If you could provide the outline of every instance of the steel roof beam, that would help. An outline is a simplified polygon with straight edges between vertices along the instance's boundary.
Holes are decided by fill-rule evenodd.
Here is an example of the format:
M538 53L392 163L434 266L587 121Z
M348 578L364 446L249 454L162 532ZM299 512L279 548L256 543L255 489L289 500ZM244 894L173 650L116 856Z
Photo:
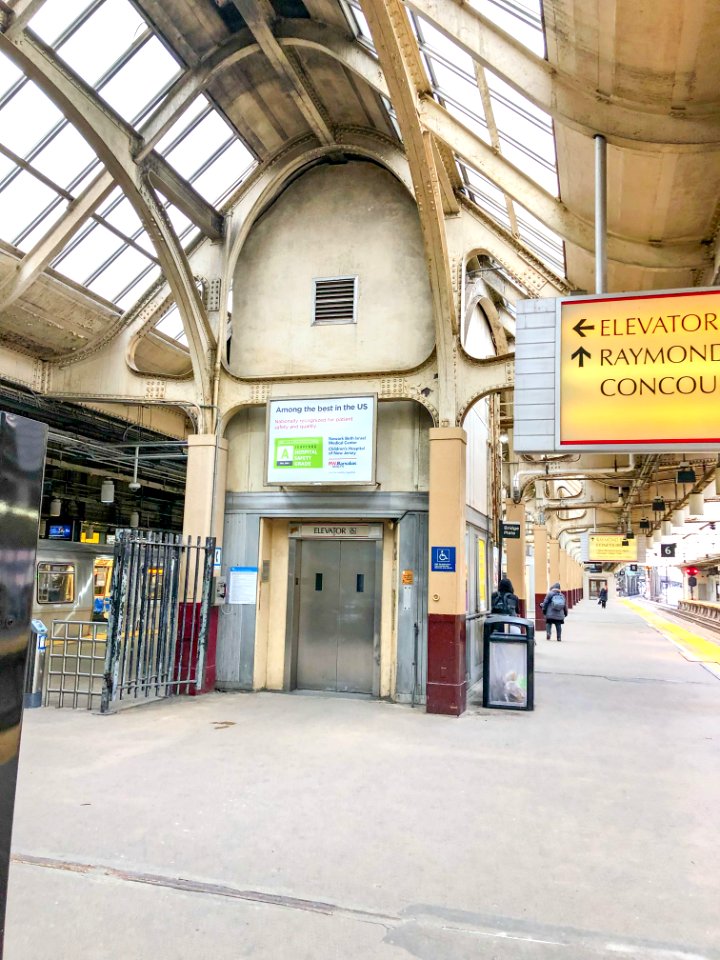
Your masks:
M466 127L436 101L429 97L423 97L418 106L421 123L456 153L508 195L527 209L550 229L566 240L588 251L594 251L594 229L592 224L567 208L562 201L545 190ZM611 260L655 270L674 270L685 267L697 269L708 264L711 254L700 242L669 242L654 244L610 234L608 238L608 255Z
M269 0L232 0L243 17L263 53L280 79L285 91L290 97L303 115L310 128L322 144L331 144L335 142L332 126L316 93L301 71L279 44L273 30L277 16Z
M533 53L518 41L470 6L450 0L406 0L407 6L423 17L476 61L487 67L517 91L555 119L589 136L601 133L613 144L655 151L663 145L672 146L674 152L720 144L720 113L691 107L672 113L655 111L644 102L628 104L589 88L582 81Z
M434 155L431 134L424 130L419 120L416 102L418 93L429 89L417 46L404 8L400 0L361 0L361 7L368 22L400 128L412 178L423 238L433 305L438 368L441 373L439 403L440 426L455 425L457 385L454 378L452 357L453 341L458 333L458 320L449 260L441 186Z
M128 198L144 225L155 247L163 271L178 306L187 338L197 385L206 400L212 396L210 368L214 351L214 335L194 281L190 266L165 210L144 173L133 160L133 152L138 138L132 129L100 99L96 92L64 64L60 62L54 51L37 38L25 32L13 40L0 32L0 49L34 81L65 115L91 146Z

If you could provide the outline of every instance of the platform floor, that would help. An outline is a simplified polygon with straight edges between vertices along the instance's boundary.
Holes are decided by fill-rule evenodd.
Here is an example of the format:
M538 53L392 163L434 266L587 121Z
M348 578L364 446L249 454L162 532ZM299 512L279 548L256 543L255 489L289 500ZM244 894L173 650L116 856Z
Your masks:
M537 639L536 711L524 714L472 709L459 721L385 703L317 696L221 694L154 705L108 718L82 712L38 710L28 713L23 738L5 960L238 960L244 958L335 960L596 960L602 958L649 960L720 960L720 756L720 681L618 601L602 609L586 600L572 611L562 643Z

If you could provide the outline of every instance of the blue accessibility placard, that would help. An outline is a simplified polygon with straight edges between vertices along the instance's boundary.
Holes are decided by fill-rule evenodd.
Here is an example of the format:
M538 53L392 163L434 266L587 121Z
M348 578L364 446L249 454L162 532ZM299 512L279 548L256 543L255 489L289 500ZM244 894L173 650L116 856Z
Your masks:
M433 572L455 572L456 568L456 548L448 546L433 546L431 549L431 568Z

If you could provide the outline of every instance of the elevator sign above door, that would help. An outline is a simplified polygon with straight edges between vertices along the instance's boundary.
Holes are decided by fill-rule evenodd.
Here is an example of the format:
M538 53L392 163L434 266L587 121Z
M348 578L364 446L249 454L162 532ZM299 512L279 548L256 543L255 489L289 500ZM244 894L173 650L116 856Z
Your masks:
M720 290L693 290L617 297L574 298L560 301L560 350L558 432L559 446L585 449L604 447L637 449L697 443L712 445L720 443L717 411L720 400Z
M353 523L338 524L328 523L304 523L291 525L290 532L291 537L306 539L382 539L383 531L382 523L371 524Z

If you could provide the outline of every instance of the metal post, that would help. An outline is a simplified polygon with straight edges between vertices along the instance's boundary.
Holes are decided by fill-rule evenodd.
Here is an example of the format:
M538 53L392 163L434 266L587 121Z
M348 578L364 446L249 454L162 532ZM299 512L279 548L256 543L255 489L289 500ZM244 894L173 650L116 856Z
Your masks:
M595 142L595 282L596 294L607 293L607 143L604 135L596 134L594 138Z

